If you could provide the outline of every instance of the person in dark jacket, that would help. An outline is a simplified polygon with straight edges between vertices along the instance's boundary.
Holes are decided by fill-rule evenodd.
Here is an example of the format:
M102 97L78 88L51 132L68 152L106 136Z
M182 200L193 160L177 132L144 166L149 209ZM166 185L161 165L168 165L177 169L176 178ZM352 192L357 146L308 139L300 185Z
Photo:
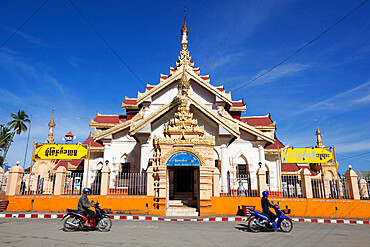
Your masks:
M269 210L270 206L272 208L276 208L277 206L270 203L268 199L268 197L269 193L267 191L263 191L263 196L261 200L261 202L264 215L265 213L270 219L270 221L271 223L275 221L276 217L276 215Z
M90 226L89 222L93 216L94 215L94 211L88 209L93 205L90 201L89 201L87 196L90 192L90 189L88 188L84 188L83 191L83 193L79 200L78 205L78 211L88 217L84 225L86 226Z

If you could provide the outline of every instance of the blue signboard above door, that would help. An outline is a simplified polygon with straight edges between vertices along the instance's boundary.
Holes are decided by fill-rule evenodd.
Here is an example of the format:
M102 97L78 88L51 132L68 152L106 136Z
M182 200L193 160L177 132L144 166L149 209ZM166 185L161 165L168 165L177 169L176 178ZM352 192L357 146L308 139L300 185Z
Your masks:
M197 157L193 154L189 152L184 151L180 151L173 154L171 156L168 160L166 164L168 166L200 166L200 163Z

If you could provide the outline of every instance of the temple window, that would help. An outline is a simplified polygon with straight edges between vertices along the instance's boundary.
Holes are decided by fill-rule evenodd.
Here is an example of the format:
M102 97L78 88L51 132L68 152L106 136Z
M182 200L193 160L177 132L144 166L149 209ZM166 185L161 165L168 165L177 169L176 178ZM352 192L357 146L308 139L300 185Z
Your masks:
M130 173L130 163L121 163L121 173Z
M246 164L238 164L238 175L237 173L238 177L246 177L247 173L246 166Z

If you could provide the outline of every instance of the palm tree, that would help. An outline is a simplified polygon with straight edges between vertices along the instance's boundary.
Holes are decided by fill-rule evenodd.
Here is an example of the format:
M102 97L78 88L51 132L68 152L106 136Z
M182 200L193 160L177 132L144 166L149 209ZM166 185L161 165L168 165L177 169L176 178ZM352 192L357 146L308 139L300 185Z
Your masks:
M3 125L1 125L0 128L0 167L2 167L5 161L5 154L6 154L12 140L14 133L11 132L11 129Z
M27 127L25 123L30 123L30 119L29 121L28 116L24 111L25 110L19 110L17 114L11 113L11 117L12 116L14 120L10 121L7 125L11 127L15 133L19 135L20 134L27 131Z
M1 125L0 130L0 148L1 150L6 148L10 142L12 133L11 132L10 133L11 129L3 125Z
M0 140L0 148L1 154L0 152L1 157L0 161L2 166L5 162L5 159L8 151L13 140L14 135L16 134L20 134L27 131L27 127L26 123L30 123L30 119L29 121L28 116L24 111L25 110L19 110L17 114L13 113L11 113L11 117L14 119L8 123L7 124L8 127L3 126L1 127Z

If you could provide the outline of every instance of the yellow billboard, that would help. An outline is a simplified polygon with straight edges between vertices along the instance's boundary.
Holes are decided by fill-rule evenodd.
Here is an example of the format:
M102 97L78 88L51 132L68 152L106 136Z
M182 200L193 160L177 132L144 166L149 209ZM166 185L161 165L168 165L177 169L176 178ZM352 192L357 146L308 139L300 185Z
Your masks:
M64 159L68 160L73 159L87 159L87 157L89 146L88 144L36 144L35 146L34 155L34 159L59 159L63 160Z
M326 163L330 161L332 161L333 157L332 152L324 148L284 148L280 150L281 152L281 158L283 163Z

